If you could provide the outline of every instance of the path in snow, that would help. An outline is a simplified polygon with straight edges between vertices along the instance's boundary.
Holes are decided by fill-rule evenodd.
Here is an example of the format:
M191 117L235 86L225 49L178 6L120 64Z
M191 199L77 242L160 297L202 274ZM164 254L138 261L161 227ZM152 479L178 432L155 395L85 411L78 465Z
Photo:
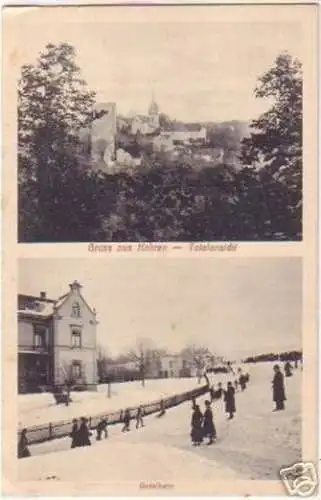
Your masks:
M120 425L109 427L109 440L97 443L92 439L93 445L89 450L77 449L44 455L49 451L68 450L71 440L67 438L32 446L31 453L42 453L41 456L19 461L19 468L24 476L30 479L42 471L57 470L64 467L60 464L68 462L65 469L69 472L69 461L103 460L108 462L106 473L116 467L110 457L118 457L119 477L123 478L129 474L147 478L139 475L143 469L137 464L134 468L135 458L143 464L153 462L147 469L151 478L166 477L172 467L178 473L180 465L185 463L193 476L219 473L221 478L235 475L244 479L277 479L280 467L299 461L301 454L301 423L300 412L301 372L297 370L292 378L286 380L287 403L285 412L272 412L271 381L271 365L251 369L251 380L247 390L236 394L237 415L233 421L227 421L222 400L217 402L213 406L218 436L217 442L213 446L191 447L189 435L190 431L191 403L185 403L168 411L160 420L155 415L145 418L146 427L122 435ZM95 472L89 465L82 469L88 478L101 474L100 479L105 478L104 472ZM204 397L197 400L203 408ZM202 464L199 470L200 459ZM133 472L128 471L133 468Z

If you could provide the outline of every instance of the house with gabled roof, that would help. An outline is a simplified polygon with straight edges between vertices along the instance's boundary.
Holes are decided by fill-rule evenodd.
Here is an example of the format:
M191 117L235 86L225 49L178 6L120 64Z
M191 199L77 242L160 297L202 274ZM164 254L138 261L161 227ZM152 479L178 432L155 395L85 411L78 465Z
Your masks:
M68 384L76 388L84 388L88 390L97 390L96 341L97 324L96 311L86 301L81 291L82 287L76 280L69 285L69 291L57 299L49 299L44 291L37 296L18 294L18 387L20 393L37 392L41 390L48 390Z

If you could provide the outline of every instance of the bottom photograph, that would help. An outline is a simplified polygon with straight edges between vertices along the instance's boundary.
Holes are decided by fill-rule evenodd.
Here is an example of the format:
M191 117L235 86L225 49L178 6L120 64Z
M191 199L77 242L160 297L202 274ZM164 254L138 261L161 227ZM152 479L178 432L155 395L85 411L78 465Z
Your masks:
M301 383L304 367L302 349L302 258L223 258L187 258L20 259L19 264L18 295L18 408L17 453L19 480L100 481L137 481L144 487L174 488L175 481L242 480L279 480L280 470L301 461Z

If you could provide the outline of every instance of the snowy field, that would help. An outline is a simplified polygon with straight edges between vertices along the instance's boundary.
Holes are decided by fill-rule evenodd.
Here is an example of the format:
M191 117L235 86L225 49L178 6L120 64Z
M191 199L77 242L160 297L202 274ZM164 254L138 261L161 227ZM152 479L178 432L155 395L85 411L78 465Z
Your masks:
M51 423L61 420L67 420L76 417L89 416L101 413L119 410L129 407L158 400L162 398L186 391L187 391L199 386L195 378L188 378L184 379L168 379L146 380L144 388L140 382L117 383L111 385L111 398L107 397L108 385L100 385L97 392L71 392L72 403L68 407L64 405L56 405L53 395L49 393L22 395L18 395L18 403L19 427L25 427L44 424ZM203 378L202 385L206 384Z
M63 481L79 480L79 470L84 481L105 481L111 478L115 481L165 480L174 482L189 477L196 481L212 479L277 479L280 468L299 460L301 456L301 370L294 370L294 376L286 380L286 410L282 412L272 412L273 406L271 385L273 364L268 363L250 367L251 381L245 392L236 392L236 415L234 421L227 420L222 400L213 404L214 415L218 438L216 443L211 446L192 447L190 440L191 403L188 402L167 411L165 416L159 419L152 415L146 418L144 428L135 431L133 423L131 432L122 435L120 425L109 427L109 438L100 442L96 442L93 435L91 447L70 450L70 439L66 438L31 446L32 458L18 460L19 480L46 480L54 478ZM160 393L152 391L152 383L147 382L146 387L136 391L148 391L157 399ZM221 380L224 385L230 377L220 374L212 377L214 384ZM189 380L191 386L185 385L187 381L174 381L182 384L182 390L197 386L197 380ZM167 380L169 395L178 390L173 381ZM205 397L197 400L203 410ZM164 391L164 384L158 381ZM128 388L124 389L129 398Z

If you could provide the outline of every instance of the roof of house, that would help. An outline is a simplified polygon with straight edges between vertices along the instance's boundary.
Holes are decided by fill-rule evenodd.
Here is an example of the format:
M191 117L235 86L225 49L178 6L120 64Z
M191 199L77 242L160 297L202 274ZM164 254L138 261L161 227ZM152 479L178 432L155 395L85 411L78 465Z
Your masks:
M194 123L173 122L172 123L165 125L164 124L163 131L182 132L186 132L199 131L203 128L200 124Z
M29 316L33 317L38 318L48 319L53 316L54 312L62 305L69 295L71 293L69 292L61 296L56 300L45 297L31 296L33 295L18 294L18 315ZM89 306L85 299L81 296L82 299L85 304L92 313L96 314L94 310Z
M56 301L49 299L44 299L40 297L26 296L22 294L19 294L18 299L18 315L26 315L34 317L43 318L48 318L52 316L54 312Z

